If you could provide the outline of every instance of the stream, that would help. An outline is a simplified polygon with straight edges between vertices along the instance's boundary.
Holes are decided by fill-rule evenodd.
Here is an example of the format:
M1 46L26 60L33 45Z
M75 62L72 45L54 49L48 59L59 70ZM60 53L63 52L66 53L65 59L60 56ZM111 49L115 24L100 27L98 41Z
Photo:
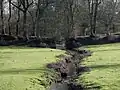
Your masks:
M84 70L80 65L80 63L83 59L84 58L90 56L91 56L91 52L84 50L74 50L70 51L66 51L68 52L66 53L72 57L63 57L65 58L61 61L60 62L48 65L48 68L52 68L54 69L61 74L60 79L61 77L61 81L55 83L55 82L52 83L49 90L84 90L84 89L81 85L77 85L75 81L81 74Z

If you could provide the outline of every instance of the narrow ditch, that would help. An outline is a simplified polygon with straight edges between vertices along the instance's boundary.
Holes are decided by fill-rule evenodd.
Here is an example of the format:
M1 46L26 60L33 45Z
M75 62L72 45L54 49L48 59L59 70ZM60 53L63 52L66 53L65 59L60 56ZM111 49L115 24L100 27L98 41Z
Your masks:
M55 83L54 81L51 85L49 90L84 90L85 88L81 86L83 85L78 85L76 82L76 80L82 73L83 72L87 70L89 70L84 67L81 67L80 64L83 59L84 58L90 56L91 56L91 52L89 51L83 50L79 50L76 49L72 50L67 50L67 55L69 56L63 56L61 61L60 59L60 61L56 63L52 63L47 65L48 68L56 70L59 74L60 74L58 79L57 79Z

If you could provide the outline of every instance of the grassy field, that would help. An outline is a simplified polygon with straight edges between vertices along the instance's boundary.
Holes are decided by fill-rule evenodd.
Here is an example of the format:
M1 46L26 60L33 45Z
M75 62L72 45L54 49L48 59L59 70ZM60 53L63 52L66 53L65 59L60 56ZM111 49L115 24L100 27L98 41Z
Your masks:
M90 90L120 90L120 44L118 43L116 44L111 44L101 45L87 46L87 50L88 49L94 52L92 56L85 59L82 63L83 66L85 66L89 67L91 71L90 72L86 72L81 76L79 77L78 82L80 83L82 82L84 86Z
M47 63L55 62L57 58L56 57L57 55L64 54L64 51L49 49L42 49L34 48L12 47L0 47L0 90L45 90L45 87L43 86L47 86L48 80L46 77L49 77L46 75L46 71L49 76L51 75L51 79L53 74L54 77L56 75L52 72L47 70L45 66L46 66Z

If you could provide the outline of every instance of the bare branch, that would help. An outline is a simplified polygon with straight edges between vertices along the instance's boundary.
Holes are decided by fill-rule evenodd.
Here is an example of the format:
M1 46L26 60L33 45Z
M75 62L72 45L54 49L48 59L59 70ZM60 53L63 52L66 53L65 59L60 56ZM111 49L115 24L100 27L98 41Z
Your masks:
M28 0L27 1L27 8L28 8L32 5L33 5L34 2L33 1L33 0L32 1L29 5L29 3Z
M18 6L11 2L12 5L21 11L24 12L24 10Z

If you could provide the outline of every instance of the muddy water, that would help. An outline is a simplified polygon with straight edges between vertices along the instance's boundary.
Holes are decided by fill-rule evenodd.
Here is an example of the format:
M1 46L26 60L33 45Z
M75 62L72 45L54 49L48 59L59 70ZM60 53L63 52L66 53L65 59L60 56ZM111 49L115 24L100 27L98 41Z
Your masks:
M67 84L68 83L53 83L50 88L49 90L69 90L69 88Z

